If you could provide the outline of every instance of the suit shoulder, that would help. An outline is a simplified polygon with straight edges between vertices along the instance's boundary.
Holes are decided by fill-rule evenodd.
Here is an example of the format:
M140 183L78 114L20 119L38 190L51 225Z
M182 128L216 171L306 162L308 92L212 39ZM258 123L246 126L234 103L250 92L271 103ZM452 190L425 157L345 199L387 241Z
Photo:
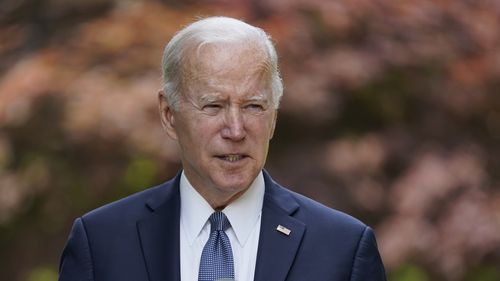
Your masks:
M82 218L85 222L94 221L110 221L134 218L138 218L145 212L148 210L147 204L152 198L153 200L164 197L172 190L172 181L169 181L162 184L143 190L97 208L83 215Z

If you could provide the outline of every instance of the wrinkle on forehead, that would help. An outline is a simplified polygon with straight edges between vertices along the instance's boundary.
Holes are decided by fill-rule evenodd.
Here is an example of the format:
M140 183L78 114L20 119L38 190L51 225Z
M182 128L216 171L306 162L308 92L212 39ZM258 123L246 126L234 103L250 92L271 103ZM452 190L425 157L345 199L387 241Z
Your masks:
M259 94L263 96L259 100L271 98L271 80L265 52L255 46L247 46L240 44L206 44L191 56L186 59L190 62L184 64L184 74L183 85L186 94L201 91L205 93L237 93L240 97Z
M220 101L225 99L225 97L219 93L208 93L200 96L199 101L203 103L211 103ZM242 100L245 102L260 102L265 103L269 102L269 99L267 95L263 93L258 93L248 96L244 96Z
M251 78L265 79L269 80L270 67L268 64L267 56L263 49L253 43L246 45L242 42L237 43L210 43L201 45L196 49L191 51L187 57L186 61L183 65L183 73L184 81L189 83L195 80L205 80L210 81L210 77L216 76L219 78L238 79L242 81Z

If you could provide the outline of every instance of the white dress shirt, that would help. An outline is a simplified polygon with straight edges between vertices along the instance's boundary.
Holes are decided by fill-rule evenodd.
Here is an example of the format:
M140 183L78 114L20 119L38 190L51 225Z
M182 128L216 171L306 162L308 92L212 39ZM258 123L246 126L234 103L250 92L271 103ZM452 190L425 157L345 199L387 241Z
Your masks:
M254 276L260 230L262 208L265 186L263 176L261 171L246 192L229 205L223 211L232 226L225 231L230 241L233 253L235 277L237 281L253 280ZM193 187L189 182L183 171L180 182L181 213L180 218L180 249L181 281L197 281L201 255L210 233L210 222L207 220L214 211L208 203Z

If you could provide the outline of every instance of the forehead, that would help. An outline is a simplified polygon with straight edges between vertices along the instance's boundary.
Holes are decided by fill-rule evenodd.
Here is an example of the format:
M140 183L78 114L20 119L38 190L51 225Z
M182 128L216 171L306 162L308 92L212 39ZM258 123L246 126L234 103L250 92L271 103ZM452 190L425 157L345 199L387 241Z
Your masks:
M254 87L258 86L263 87L267 86L269 80L269 68L267 64L266 55L262 49L251 45L245 45L242 43L221 43L217 44L204 44L188 53L186 62L183 68L184 86L191 86L196 85L206 87Z
M262 47L261 48L257 42L243 42L204 43L189 52L189 56L188 65L199 71L208 70L216 71L233 70L237 70L243 67L249 70L254 70L254 68L263 68L266 61L266 55Z

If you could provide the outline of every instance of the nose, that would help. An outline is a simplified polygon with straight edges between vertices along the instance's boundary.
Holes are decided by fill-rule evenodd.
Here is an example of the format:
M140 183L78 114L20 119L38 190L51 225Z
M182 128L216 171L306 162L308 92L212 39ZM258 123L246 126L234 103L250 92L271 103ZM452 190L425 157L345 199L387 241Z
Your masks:
M236 107L230 107L227 111L225 115L225 119L224 126L221 132L222 138L237 141L243 140L246 136L246 132L244 124L244 117L240 109Z

